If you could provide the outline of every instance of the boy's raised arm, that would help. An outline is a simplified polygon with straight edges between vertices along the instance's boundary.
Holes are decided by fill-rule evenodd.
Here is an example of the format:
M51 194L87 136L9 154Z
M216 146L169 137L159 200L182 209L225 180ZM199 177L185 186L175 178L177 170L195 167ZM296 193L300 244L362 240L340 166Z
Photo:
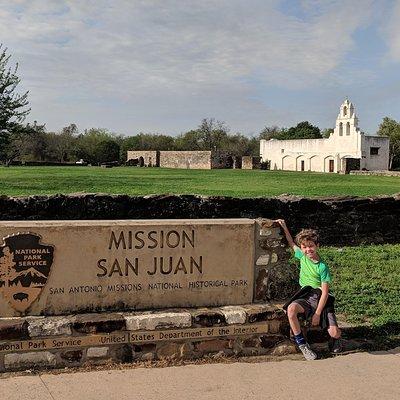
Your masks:
M285 234L285 236L290 247L294 250L299 247L295 244L295 243L287 227L285 220L281 219L276 219L278 220L275 220L282 228Z

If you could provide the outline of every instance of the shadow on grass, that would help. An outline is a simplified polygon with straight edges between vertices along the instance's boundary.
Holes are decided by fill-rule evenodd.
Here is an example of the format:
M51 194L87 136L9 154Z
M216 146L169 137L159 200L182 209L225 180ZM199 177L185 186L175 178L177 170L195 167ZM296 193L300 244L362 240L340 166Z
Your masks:
M400 346L400 322L390 322L382 325L374 326L362 326L348 327L343 329L343 333L346 338L351 339L362 339L367 340L369 344L368 346L368 350L387 350L395 347Z

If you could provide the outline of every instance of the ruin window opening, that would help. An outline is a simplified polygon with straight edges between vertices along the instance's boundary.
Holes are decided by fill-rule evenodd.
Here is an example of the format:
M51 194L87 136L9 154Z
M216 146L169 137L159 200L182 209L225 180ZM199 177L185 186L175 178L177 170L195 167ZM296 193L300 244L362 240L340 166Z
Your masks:
M379 155L379 147L370 147L370 155Z

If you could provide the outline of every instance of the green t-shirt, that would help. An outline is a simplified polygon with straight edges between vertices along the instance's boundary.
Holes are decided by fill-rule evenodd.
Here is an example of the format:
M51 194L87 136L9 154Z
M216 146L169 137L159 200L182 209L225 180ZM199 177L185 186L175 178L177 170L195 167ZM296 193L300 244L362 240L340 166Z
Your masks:
M322 261L315 262L308 258L299 248L295 248L295 258L300 259L300 273L299 282L301 287L310 286L314 288L320 288L322 282L331 283L331 277L329 269L327 265Z

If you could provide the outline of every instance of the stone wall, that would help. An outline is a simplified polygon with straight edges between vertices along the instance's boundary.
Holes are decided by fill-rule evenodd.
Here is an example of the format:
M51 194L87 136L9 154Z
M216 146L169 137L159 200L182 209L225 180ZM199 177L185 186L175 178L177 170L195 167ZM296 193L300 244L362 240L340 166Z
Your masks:
M354 170L350 171L350 174L355 175L377 176L393 176L400 177L400 171L389 171L385 170L379 171L363 171Z
M260 169L261 157L245 156L243 156L242 159L242 169Z
M310 199L298 197L288 197L243 199L222 197L180 196L167 195L136 197L124 195L81 194L77 195L65 195L18 197L0 196L0 220L50 220L119 219L232 218L286 218L289 227L294 233L305 227L319 229L323 245L357 245L363 243L400 243L400 195L369 198L359 198L353 197Z
M232 306L216 308L169 310L153 313L114 313L72 315L56 317L0 318L0 372L29 369L74 367L84 365L107 364L111 362L134 362L173 359L195 359L206 355L229 356L242 356L272 354L278 356L297 352L294 346L288 339L288 327L287 320L282 310L272 304L262 305Z
M241 161L240 157L235 156L233 153L222 151L212 151L211 156L211 168L214 169L240 169L241 167Z
M194 169L211 169L211 151L160 151L160 167L169 168Z
M159 156L160 152L158 151L128 151L127 154L127 163L132 165L135 164L140 167L144 166L149 167L159 167Z

